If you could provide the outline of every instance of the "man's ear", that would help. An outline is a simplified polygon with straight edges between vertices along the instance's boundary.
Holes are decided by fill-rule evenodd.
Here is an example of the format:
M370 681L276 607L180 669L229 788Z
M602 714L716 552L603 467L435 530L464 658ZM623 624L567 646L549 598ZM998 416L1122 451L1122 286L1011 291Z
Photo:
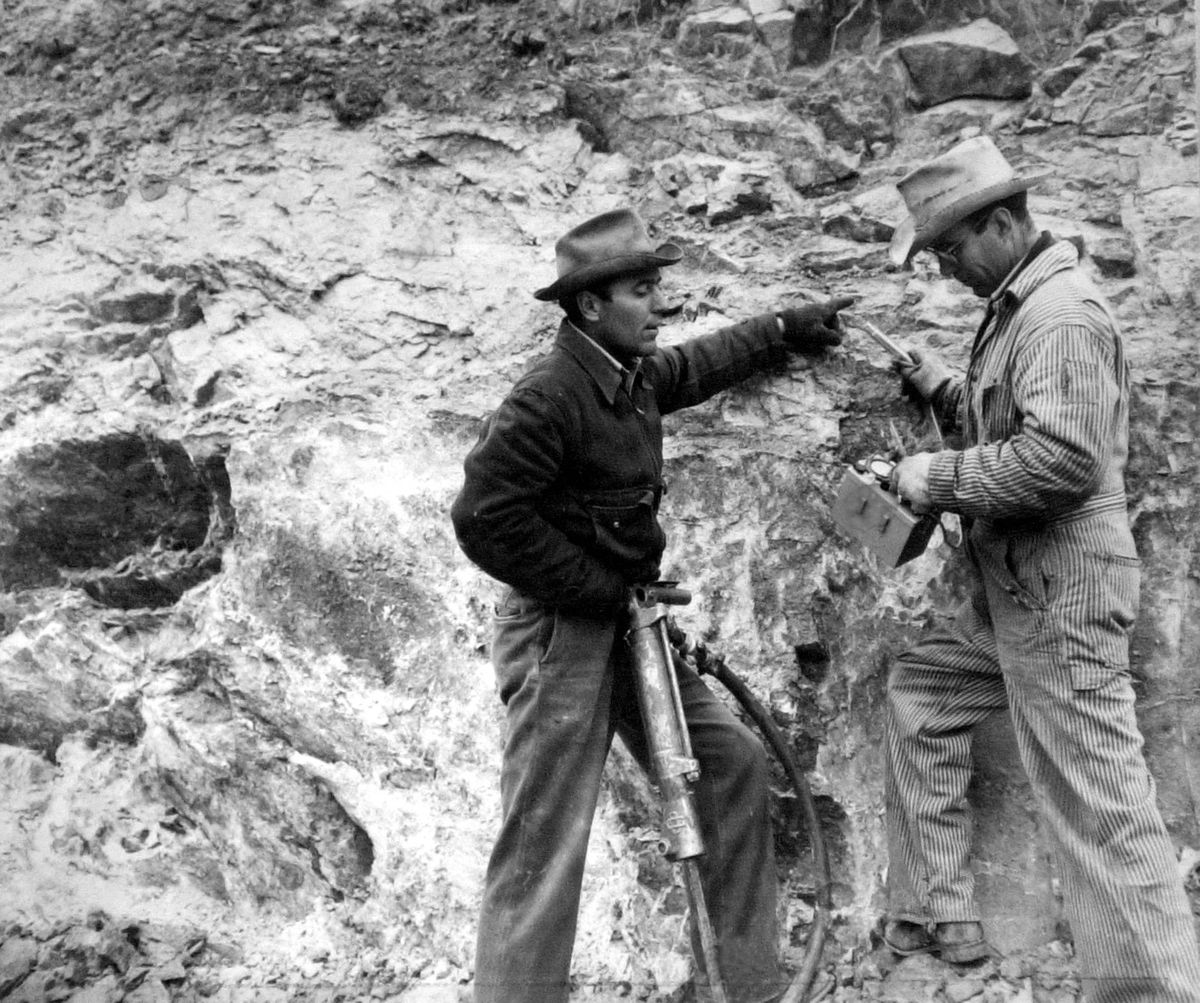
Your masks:
M999 236L1006 237L1013 233L1017 229L1016 221L1009 210L1002 205L993 209L988 222L996 226L996 230Z
M588 290L584 290L576 294L576 300L581 316L588 321L594 321L598 320L600 315L599 304L599 299L594 292Z

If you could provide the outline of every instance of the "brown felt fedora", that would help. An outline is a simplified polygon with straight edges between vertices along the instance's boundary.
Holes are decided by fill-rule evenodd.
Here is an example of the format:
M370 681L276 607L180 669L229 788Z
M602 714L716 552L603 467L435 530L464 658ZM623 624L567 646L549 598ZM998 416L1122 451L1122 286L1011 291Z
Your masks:
M545 301L554 301L567 294L581 290L603 280L676 263L682 258L683 251L676 244L666 243L656 246L651 240L644 223L632 209L621 209L599 215L574 228L558 240L555 247L557 278L552 284L535 292L533 297Z
M905 264L917 253L961 220L987 205L1029 188L1051 175L1049 171L1015 171L989 137L979 136L965 140L931 161L908 174L896 184L910 215L896 228L890 243L890 255L895 264Z

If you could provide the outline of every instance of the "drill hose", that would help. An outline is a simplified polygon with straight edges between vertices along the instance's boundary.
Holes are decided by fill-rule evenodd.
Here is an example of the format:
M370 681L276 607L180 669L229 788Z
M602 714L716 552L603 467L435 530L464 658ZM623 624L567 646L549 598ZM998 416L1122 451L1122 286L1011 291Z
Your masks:
M818 968L832 912L832 881L829 860L815 803L807 779L798 767L787 740L768 711L739 676L718 656L714 657L702 646L696 645L690 651L694 658L693 668L700 673L712 675L732 694L761 732L787 775L804 816L815 872L818 877L814 921L800 968L779 1003L802 1003ZM686 638L672 637L674 657L685 661Z

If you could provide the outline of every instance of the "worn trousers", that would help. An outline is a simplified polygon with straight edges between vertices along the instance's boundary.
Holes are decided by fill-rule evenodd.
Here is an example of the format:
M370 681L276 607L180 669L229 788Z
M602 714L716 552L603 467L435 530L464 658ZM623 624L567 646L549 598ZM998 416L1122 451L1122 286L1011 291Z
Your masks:
M1020 534L972 533L969 549L979 585L948 628L929 634L896 662L888 684L888 771L885 790L889 849L888 897L890 918L922 923L979 920L969 863L969 824L966 795L972 769L971 728L998 709L1008 707L1025 772L1054 840L1087 1003L1200 1003L1200 951L1172 845L1155 802L1155 787L1144 760L1128 664L1128 636L1137 608L1140 570L1123 511Z
M509 593L498 606L494 625L493 658L507 725L501 776L502 821L486 873L478 934L474 986L476 1003L564 1003L569 998L570 968L587 844L606 759L614 734L618 734L645 769L648 759L625 642L617 623L549 609L517 593ZM731 1003L760 1003L786 988L777 965L776 874L769 811L766 755L761 743L689 668L678 670L685 717L700 775L695 788L706 852L700 859L701 881L716 934L721 971Z

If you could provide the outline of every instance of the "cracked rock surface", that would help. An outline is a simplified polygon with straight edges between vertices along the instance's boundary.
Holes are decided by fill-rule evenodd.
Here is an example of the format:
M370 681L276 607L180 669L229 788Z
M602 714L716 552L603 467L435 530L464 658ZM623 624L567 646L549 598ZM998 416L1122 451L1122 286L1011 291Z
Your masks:
M962 138L987 131L1013 160L1053 172L1030 203L1041 224L1080 242L1123 327L1134 374L1130 502L1145 577L1132 661L1148 758L1189 890L1199 902L1195 665L1200 658L1197 466L1200 203L1194 117L1193 17L1184 2L815 3L492 5L470 0L139 0L11 1L0 49L0 768L0 1000L453 1001L470 996L475 910L497 814L501 719L486 651L494 586L458 553L446 514L481 419L554 335L557 313L530 296L550 275L555 238L584 217L629 202L686 254L667 280L681 312L663 340L685 339L761 310L844 294L888 333L963 366L980 305L925 264L895 272L885 248L902 211L893 184L911 167ZM911 449L929 435L874 343L850 333L841 346L669 419L666 572L696 591L679 625L720 653L770 708L810 776L834 870L835 915L812 993L836 1001L1073 1001L1079 990L1053 862L1002 716L980 728L974 802L979 889L995 957L970 969L882 953L876 933L883 877L881 711L888 662L962 595L963 570L940 534L924 556L891 572L834 530L828 507L846 464L885 447L894 429ZM658 852L653 793L616 749L593 830L574 964L575 999L680 1000L689 976L682 894ZM784 960L797 966L813 924L816 881L803 824L779 772L775 804ZM1018 83L980 94L981 57L983 35ZM912 52L939 52L923 79Z

